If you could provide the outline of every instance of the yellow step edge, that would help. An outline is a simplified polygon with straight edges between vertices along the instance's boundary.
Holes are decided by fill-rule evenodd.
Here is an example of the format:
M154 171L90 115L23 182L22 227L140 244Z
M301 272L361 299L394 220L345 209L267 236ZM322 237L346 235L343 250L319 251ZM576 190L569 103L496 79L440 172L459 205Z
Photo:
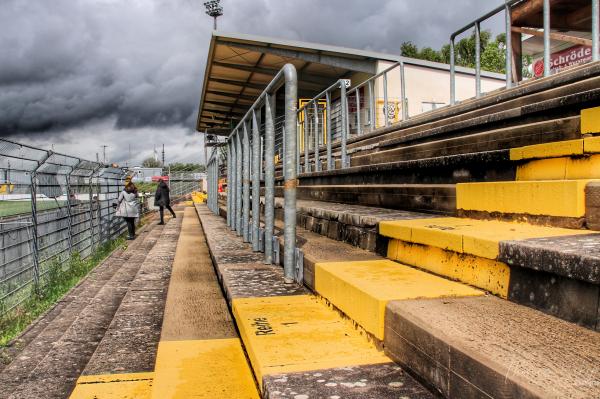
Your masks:
M510 267L504 263L497 261L468 254L462 254L431 246L406 242L393 239L388 246L388 257L401 263L421 268L436 274L447 277L492 293L506 299L508 295L510 276Z
M581 134L594 133L600 133L600 107L595 107L593 108L585 109L581 110L580 116L581 128Z
M257 379L261 384L263 376L273 374L314 370L348 366L386 363L392 361L380 351L346 319L312 295L298 295L260 298L239 298L232 301L233 311L240 333L253 367Z
M113 374L80 376L75 387L69 398L73 399L150 399L154 377L154 372L145 372L143 373L135 373Z
M596 136L594 137L590 137L584 138L584 152L589 154L594 153L600 153L600 136Z
M382 221L379 225L381 235L407 242L415 243L452 251L459 253L464 253L493 260L497 258L499 253L499 246L501 241L529 239L533 238L566 236L584 234L589 234L589 231L534 225L523 223L463 218L448 217L444 218L402 220L394 221Z
M520 181L541 180L558 180L565 179L569 180L586 179L596 179L600 178L600 155L594 155L576 158L569 158L565 157L534 160L518 166L517 171L516 180Z
M555 180L467 183L460 183L456 185L456 200L458 209L478 211L568 217L583 217L585 213L585 186L593 179L583 179L581 180Z
M484 295L483 292L463 284L445 279L390 260L376 260L372 261L337 262L319 263L315 264L315 290L369 332L381 341L384 337L385 308L388 301L424 298L459 297Z
M520 160L540 158L547 158L578 155L583 155L584 151L584 143L583 139L573 139L575 140L570 140L538 144L514 148L510 149L510 160Z
M191 398L222 399L236 398L243 399L256 399L260 397L249 366L238 338L168 341L159 341L155 370L154 385L152 391L152 398L160 399L164 398L177 399Z

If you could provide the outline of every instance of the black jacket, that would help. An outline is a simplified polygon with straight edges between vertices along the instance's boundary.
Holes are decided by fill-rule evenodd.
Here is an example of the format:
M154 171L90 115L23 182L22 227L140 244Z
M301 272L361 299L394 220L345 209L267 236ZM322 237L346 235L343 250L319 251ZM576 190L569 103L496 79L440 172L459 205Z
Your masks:
M161 182L160 182L155 194L155 205L157 206L161 206L165 207L169 205L170 205L170 191L168 185L163 181Z

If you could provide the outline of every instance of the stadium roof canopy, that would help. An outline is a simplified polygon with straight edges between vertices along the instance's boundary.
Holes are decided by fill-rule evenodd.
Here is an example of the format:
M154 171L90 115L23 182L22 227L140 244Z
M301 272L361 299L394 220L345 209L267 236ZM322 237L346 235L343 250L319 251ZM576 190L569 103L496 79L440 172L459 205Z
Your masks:
M206 132L226 136L247 111L276 73L287 63L293 63L298 70L299 96L311 98L340 78L345 78L357 72L372 75L377 73L378 62L383 61L396 62L402 60L406 63L420 65L436 69L449 70L449 65L403 57L396 55L304 42L284 40L241 34L228 34L215 31L212 35L207 60L196 128L199 132ZM471 69L457 68L459 72L474 73ZM497 78L503 78L502 74L482 73Z

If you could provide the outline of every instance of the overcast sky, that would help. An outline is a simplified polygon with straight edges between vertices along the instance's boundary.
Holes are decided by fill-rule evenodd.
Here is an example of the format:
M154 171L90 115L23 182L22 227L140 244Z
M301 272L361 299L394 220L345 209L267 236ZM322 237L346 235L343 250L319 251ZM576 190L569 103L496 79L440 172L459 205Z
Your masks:
M46 148L90 159L102 152L102 144L108 145L107 154L111 162L136 164L165 144L167 162L202 162L202 138L194 129L212 24L212 20L204 14L203 0L0 0L0 135ZM225 15L219 19L219 31L237 32L397 53L401 42L409 40L420 46L440 47L447 42L450 33L498 5L499 0L222 0Z

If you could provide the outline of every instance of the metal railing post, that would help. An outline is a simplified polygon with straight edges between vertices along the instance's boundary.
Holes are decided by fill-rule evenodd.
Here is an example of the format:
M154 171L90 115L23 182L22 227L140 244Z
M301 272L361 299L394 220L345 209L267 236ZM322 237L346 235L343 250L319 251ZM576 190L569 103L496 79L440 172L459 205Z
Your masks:
M328 170L334 170L334 164L332 156L332 117L331 112L332 114L331 101L331 95L328 90L326 93L326 123L327 157L327 166Z
M506 72L506 88L511 88L513 84L512 69L513 56L512 51L512 42L511 38L512 30L511 6L507 0L505 4L505 21L506 27L505 31L506 39L506 62L505 66Z
M38 235L37 212L37 185L36 181L37 173L39 169L51 155L51 152L46 152L44 158L38 162L36 168L31 172L30 179L31 186L30 187L31 196L32 224L33 229L32 240L32 248L33 246L32 254L34 278L34 289L36 293L40 294L40 275L39 254Z
M341 167L346 169L347 161L347 140L349 125L348 111L346 89L345 83L342 81L340 82L341 94L341 122L342 127L341 136Z
M89 178L89 183L88 181L89 189L89 199L90 207L89 211L90 217L90 227L91 233L90 231L91 243L91 251L93 251L96 245L96 241L94 235L94 219L93 215L94 211L93 189L93 179L97 172L101 167L103 165L97 165L94 169Z
M400 63L400 69L401 89L401 93L402 101L401 99L402 113L402 119L403 121L408 119L408 103L406 95L406 85L405 76L404 63L402 60Z
M240 130L238 129L235 136L236 140L237 153L236 178L236 221L236 231L238 236L241 236L243 232L242 223L242 203L243 197L242 188L243 170L242 166L243 158L242 139Z
M368 84L369 98L369 114L370 126L370 130L373 131L376 129L376 109L375 111L376 103L375 98L374 81L370 80Z
M476 84L476 98L480 98L481 94L481 41L480 24L478 21L475 25L475 66L476 74L475 78ZM507 36L506 41L510 40L510 36Z
M226 177L227 183L227 199L226 204L227 202L227 226L231 227L231 161L232 155L230 141L228 140L226 141L227 151L227 173Z
M551 72L550 67L551 69L550 54L551 50L550 45L550 30L551 26L550 15L550 0L543 0L543 15L544 37L544 77L550 76ZM508 43L508 36L507 41Z
M260 170L261 166L260 159L260 131L256 111L252 110L252 115L252 241L253 251L257 252L260 251L259 233L260 225Z
M455 77L456 79L455 52L455 45L454 41L456 40L452 36L450 43L450 104L453 105L456 103L456 84Z
M362 134L362 130L360 112L360 90L358 87L355 92L356 94L356 113L357 131L357 135L361 135Z
M243 139L242 143L243 147L243 179L242 183L243 193L243 209L242 232L244 242L249 242L250 209L250 144L248 128L247 127L248 123L244 122L242 125Z
M232 155L230 176L231 178L228 182L228 196L231 195L231 212L230 229L235 232L236 228L237 201L237 152L235 136L231 136L229 139L231 150Z
M384 111L385 127L389 127L389 120L388 116L389 108L388 110L389 102L388 96L387 81L387 73L383 73L383 82L384 102Z
M294 281L296 242L296 188L298 184L297 179L295 166L296 162L294 158L296 154L296 140L294 136L295 128L297 121L297 75L295 67L290 64L286 64L283 68L285 76L285 129L286 133L284 139L286 143L286 149L284 159L285 178L284 185L284 278L286 283L291 283Z
M299 121L297 124L297 130L296 141L297 145L296 145L297 173L300 174L302 173L301 159L300 155L301 141L301 137L300 133L301 129L301 125ZM302 125L302 131L304 131L304 125Z
M315 146L314 150L315 168L314 167L315 172L319 172L321 170L319 150L319 136L320 138L319 124L318 101L313 101L314 111L314 133L315 131L314 146Z
M271 95L267 94L265 101L265 191L265 260L265 264L273 264L273 242L274 220L274 142L275 130L273 113L274 103Z
M600 49L600 13L599 0L592 0L592 60L596 61L600 60L600 53L599 55Z
M303 113L304 113L303 117L304 135L303 139L304 143L304 173L310 173L309 150L309 121L308 106L305 106Z
M216 215L220 216L219 201L219 189L218 191L219 185L219 156L220 158L219 150L219 146L218 148L217 146L215 159L213 169L214 167L214 173L215 177L214 182L214 203L215 211Z
M69 254L72 255L73 253L73 238L72 229L73 227L71 203L71 187L70 183L71 175L75 168L71 166L71 170L69 172L66 176L67 203L68 227L69 243ZM81 161L77 160L78 164Z

